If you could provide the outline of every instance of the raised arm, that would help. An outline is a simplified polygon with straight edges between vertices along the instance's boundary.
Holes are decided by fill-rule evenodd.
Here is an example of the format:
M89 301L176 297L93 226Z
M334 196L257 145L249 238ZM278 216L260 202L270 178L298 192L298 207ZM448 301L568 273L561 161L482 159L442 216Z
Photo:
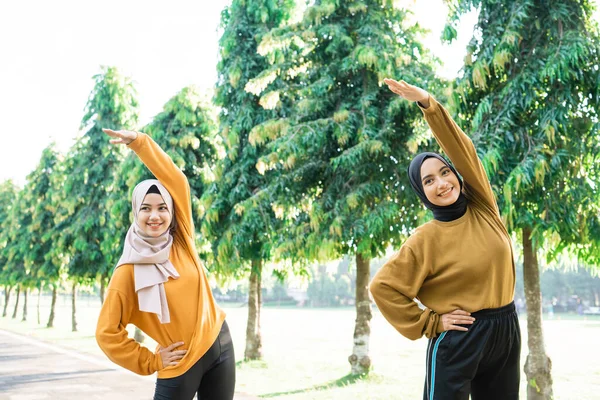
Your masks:
M141 160L156 178L162 183L172 196L175 206L175 216L177 223L177 231L191 239L191 243L194 243L192 212L190 187L186 176L173 162L169 155L164 152L157 143L144 133L124 130L116 131L108 129L102 129L106 134L113 138L110 143L118 145L125 144L135 152Z
M475 148L471 140L454 121L446 109L442 106L426 91L403 81L398 82L391 79L383 80L393 92L410 101L414 101L418 103L437 142L450 159L464 180L467 196L473 200L480 202L499 216L499 210L488 177L479 159Z

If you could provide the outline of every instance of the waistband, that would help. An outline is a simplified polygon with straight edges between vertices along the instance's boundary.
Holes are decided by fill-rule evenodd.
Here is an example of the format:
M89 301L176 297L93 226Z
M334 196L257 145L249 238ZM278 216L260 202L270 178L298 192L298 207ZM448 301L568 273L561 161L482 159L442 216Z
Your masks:
M470 315L476 319L492 319L511 315L516 312L516 307L515 307L514 301L500 308L483 309L473 313Z

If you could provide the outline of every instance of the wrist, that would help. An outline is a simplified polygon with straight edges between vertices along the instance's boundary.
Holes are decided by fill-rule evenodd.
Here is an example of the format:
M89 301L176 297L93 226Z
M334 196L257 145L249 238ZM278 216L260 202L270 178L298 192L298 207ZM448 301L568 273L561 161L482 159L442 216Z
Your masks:
M416 102L421 106L421 107L426 109L429 108L430 104L429 97L429 93L425 92L425 97L424 97Z

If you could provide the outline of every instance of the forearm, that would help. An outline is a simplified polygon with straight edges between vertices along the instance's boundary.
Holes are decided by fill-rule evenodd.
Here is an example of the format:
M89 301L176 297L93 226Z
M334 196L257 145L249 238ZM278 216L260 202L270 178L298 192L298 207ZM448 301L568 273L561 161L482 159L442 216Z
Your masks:
M124 294L119 291L109 289L104 303L101 309L97 324L95 336L99 346L112 362L140 375L149 375L161 369L162 365L160 357L130 338L126 329L132 309L132 304Z
M174 163L169 155L161 149L159 145L154 140L144 133L138 132L137 138L128 145L136 154L144 164L161 183L168 189L173 197L173 191L181 191L181 188L189 186L185 175Z
M100 326L96 333L96 337L98 345L111 361L120 366L140 375L150 375L162 368L161 360L159 355L153 353L149 350L141 345L133 339L129 338L127 332L124 328L120 331L111 330Z
M405 296L385 283L381 281L374 279L370 286L371 292L380 312L391 325L401 334L411 340L415 340L425 336L429 338L437 336L443 329L439 315L433 312L429 309L422 310L414 300Z

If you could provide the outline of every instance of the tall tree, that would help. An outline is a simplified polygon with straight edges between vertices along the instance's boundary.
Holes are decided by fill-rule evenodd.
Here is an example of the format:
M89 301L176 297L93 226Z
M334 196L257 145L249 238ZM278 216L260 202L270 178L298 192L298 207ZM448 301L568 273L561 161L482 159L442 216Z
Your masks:
M76 288L79 283L90 284L99 278L104 284L108 279L107 255L111 260L112 254L103 254L101 246L110 216L106 202L113 188L114 174L122 158L121 154L108 148L101 128L122 129L132 129L137 122L137 102L133 85L131 79L123 76L113 67L103 67L102 72L94 77L95 85L90 95L82 122L82 127L86 132L71 149L72 154L67 160L62 210L66 211L60 221L64 225L63 242L68 248L69 260L67 270L73 284L73 301L72 330L76 330L75 308Z
M9 218L11 222L5 226L7 236L6 245L2 251L7 262L3 267L4 272L9 275L9 281L15 283L17 287L15 307L12 316L13 319L17 317L19 302L21 292L23 295L23 303L25 307L27 306L27 296L29 288L33 286L35 282L31 269L26 260L26 256L29 252L31 239L28 233L28 227L32 222L32 210L29 193L30 189L30 183L27 183L23 189L18 192L14 205L11 209ZM24 317L26 320L26 307L24 310Z
M396 8L390 1L368 0L343 2L322 0L307 8L302 21L292 27L275 32L260 47L265 51L291 50L282 63L277 56L271 69L257 78L257 83L271 73L292 84L289 89L281 90L282 97L293 97L294 110L285 117L269 121L254 130L251 140L258 142L270 141L271 153L260 159L265 170L282 170L281 176L273 180L270 187L283 208L287 209L296 221L283 237L289 239L279 244L282 256L307 260L339 258L347 254L355 255L356 273L356 314L353 351L349 358L352 374L367 374L371 366L369 351L371 308L367 287L370 279L370 259L384 253L385 249L416 226L422 209L409 189L405 166L420 144L427 141L424 124L414 106L403 103L381 84L385 77L398 77L432 87L439 85L433 74L433 61L419 41L420 28L407 22L406 11ZM302 79L293 79L300 71ZM268 93L270 85L263 85Z
M598 244L600 165L600 142L598 138L598 111L600 107L600 43L597 24L592 20L593 9L590 1L573 1L551 2L538 0L504 1L459 0L452 3L450 21L445 30L445 38L451 40L455 35L454 25L460 16L472 7L479 7L480 12L475 34L469 45L463 76L457 80L453 95L453 105L463 126L471 125L471 131L493 185L501 196L500 206L509 229L520 237L523 249L525 294L528 312L527 324L529 353L525 365L528 399L552 399L551 362L545 351L541 321L541 302L538 257L543 249L549 261L565 250L579 257L581 261L598 260L600 253Z
M53 198L53 194L59 186L54 185L56 181L62 173L60 166L60 156L55 149L55 144L51 143L43 152L37 168L27 176L30 187L29 194L31 198L32 214L32 223L27 227L30 240L30 250L25 256L27 263L33 267L40 293L44 285L50 285L52 289L52 300L49 320L47 326L53 327L54 311L56 302L57 288L59 284L62 261L52 255L53 249L57 244L61 232L56 229L54 218L57 208ZM39 301L38 303L38 315L39 313Z
M223 11L221 23L223 32L219 41L220 55L215 103L221 107L220 120L220 135L223 139L227 154L217 169L217 181L207 189L203 200L206 210L203 216L202 233L213 243L214 264L220 273L239 276L250 271L250 282L245 359L258 359L262 356L260 331L261 275L264 263L271 259L271 234L277 221L269 203L252 204L246 201L266 184L265 177L259 174L255 167L263 148L249 145L248 136L253 127L274 115L274 111L262 109L258 97L244 90L245 84L268 66L267 60L257 53L257 45L270 29L279 27L288 20L294 4L293 0L233 0L230 6Z
M12 208L14 207L17 194L19 190L11 180L7 180L0 184L0 204L3 204L0 208L0 226L5 227L10 226ZM2 315L2 317L6 317L8 304L10 299L10 293L15 283L10 278L10 274L8 270L3 270L7 263L5 250L8 243L8 229L3 229L0 232L0 282L4 287L4 305Z

